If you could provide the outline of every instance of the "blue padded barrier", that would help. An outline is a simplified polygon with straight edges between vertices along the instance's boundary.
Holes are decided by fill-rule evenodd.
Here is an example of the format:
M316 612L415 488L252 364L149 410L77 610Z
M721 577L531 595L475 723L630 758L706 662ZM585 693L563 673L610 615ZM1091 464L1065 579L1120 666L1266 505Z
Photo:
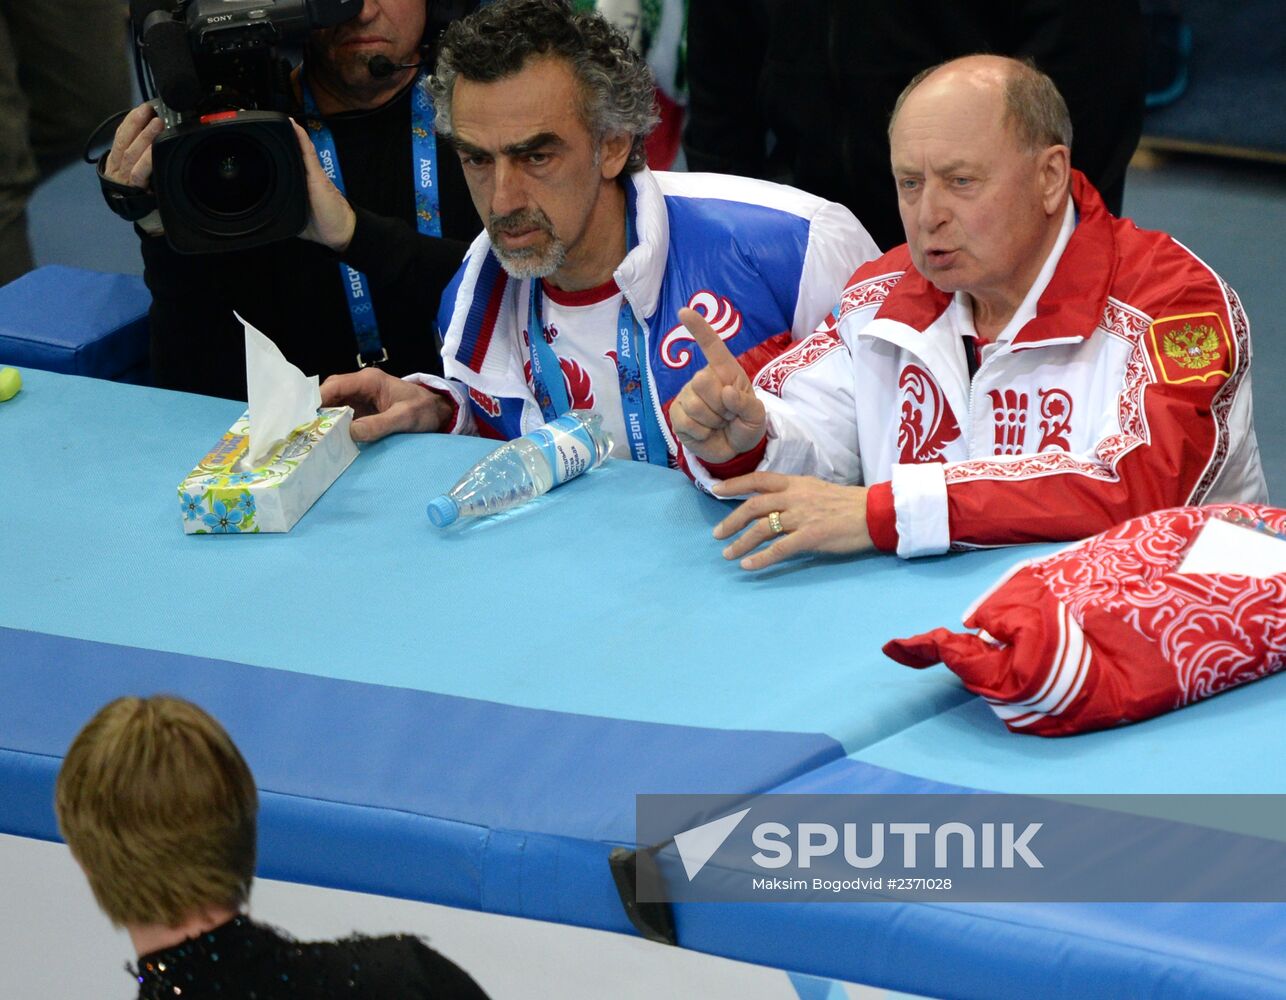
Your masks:
M0 288L0 360L1 364L107 379L123 378L135 382L145 379L148 357L148 310L152 299L141 278L131 275L103 273L59 265L48 265L34 270Z
M626 930L606 863L610 847L634 839L634 794L650 792L763 791L843 755L839 743L823 735L725 730L639 722L547 711L0 627L0 774L6 791L0 806L0 831L46 839L58 837L51 806L53 782L64 751L81 724L102 704L123 694L173 693L192 699L223 721L245 755L263 793L260 871L266 876L420 899L511 914Z

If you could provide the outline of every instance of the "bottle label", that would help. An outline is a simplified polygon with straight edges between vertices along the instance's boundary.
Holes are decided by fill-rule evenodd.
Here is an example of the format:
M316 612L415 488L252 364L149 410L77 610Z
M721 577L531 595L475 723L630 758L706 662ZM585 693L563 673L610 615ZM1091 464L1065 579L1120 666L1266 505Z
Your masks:
M591 466L596 455L596 448L588 430L575 415L568 414L554 420L531 432L528 436L540 449L552 469L554 486L560 485L579 475Z

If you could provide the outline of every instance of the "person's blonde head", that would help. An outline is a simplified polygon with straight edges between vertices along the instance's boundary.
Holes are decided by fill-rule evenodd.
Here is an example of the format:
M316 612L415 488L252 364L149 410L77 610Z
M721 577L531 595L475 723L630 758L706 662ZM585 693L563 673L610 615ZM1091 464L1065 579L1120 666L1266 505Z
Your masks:
M97 902L114 924L178 926L189 915L214 907L241 908L247 901L255 867L257 796L252 774L237 748L220 724L192 703L168 696L118 698L100 710L77 735L66 755L56 783L55 806L61 833L86 875Z

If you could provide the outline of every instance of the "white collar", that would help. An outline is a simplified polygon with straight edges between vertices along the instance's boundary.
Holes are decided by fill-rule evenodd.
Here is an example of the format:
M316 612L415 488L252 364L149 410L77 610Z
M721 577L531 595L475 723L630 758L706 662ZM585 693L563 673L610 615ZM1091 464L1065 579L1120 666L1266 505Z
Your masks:
M645 167L625 178L624 183L633 185L635 194L635 220L637 243L614 272L614 278L641 322L654 314L659 304L668 253L669 235L668 216L662 191L652 172Z

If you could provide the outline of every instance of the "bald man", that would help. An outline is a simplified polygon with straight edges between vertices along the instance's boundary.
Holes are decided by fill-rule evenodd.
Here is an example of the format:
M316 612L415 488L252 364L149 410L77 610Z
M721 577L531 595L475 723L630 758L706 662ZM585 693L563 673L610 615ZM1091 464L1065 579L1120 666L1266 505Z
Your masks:
M1173 239L1110 216L1094 188L1069 163L1072 135L1066 104L1049 78L1023 62L995 56L971 56L934 67L913 79L897 101L890 124L892 166L907 243L856 271L827 325L762 370L752 385L696 313L681 314L711 363L676 398L669 415L698 482L724 497L756 493L715 528L726 557L753 571L806 552L849 553L875 548L911 557L970 547L1082 538L1146 511L1187 504L1267 499L1252 421L1249 325L1235 292L1201 260Z

